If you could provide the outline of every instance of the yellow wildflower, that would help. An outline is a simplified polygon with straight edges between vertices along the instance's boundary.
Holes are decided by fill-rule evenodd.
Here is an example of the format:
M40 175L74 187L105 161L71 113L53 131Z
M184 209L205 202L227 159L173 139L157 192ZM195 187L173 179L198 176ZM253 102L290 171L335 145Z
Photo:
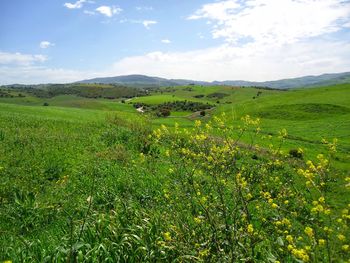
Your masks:
M162 234L164 235L163 236L166 241L171 241L172 239L170 232L166 232Z
M310 238L314 236L314 233L312 228L310 227L306 227L304 231Z
M287 235L286 238L286 239L289 243L293 243L293 237L291 235Z
M200 127L201 125L201 121L200 120L196 120L195 123L195 127Z
M200 217L195 217L194 219L195 223L200 224L202 221Z
M209 249L203 249L205 250L201 250L199 253L199 254L201 257L205 257L209 255Z
M346 239L344 235L340 234L337 235L337 236L340 241L344 241Z
M294 249L293 248L292 253L295 257L304 261L304 262L308 262L309 261L309 257L305 250L303 249Z
M318 243L320 246L324 246L326 242L324 239L320 239L319 238Z
M254 232L254 228L252 224L249 224L247 228L248 233L251 234Z

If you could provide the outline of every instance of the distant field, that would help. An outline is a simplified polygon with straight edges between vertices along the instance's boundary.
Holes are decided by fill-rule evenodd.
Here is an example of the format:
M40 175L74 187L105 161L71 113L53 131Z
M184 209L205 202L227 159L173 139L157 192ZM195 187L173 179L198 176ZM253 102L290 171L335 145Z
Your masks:
M162 95L155 95L137 99L135 100L151 103L161 103L167 100L170 101L182 99L194 100L213 103L217 106L212 114L219 115L226 112L226 122L235 124L239 123L241 117L247 114L253 117L261 119L262 130L262 134L276 134L283 128L287 129L289 135L284 146L285 150L301 147L306 149L306 155L310 158L316 156L318 152L322 150L321 140L336 138L339 140L339 157L336 163L339 168L346 170L350 168L350 157L348 153L350 150L350 122L350 101L349 84L343 84L334 86L318 88L284 91L249 88L225 87L218 86L214 87L203 87L199 86L168 88L164 88ZM179 122L181 120L169 119L159 119L154 122L169 125L176 121ZM208 98L208 94L228 94L222 98ZM203 95L199 99L197 95ZM203 120L208 121L207 117Z
M39 98L27 93L26 97L0 98L0 103L32 106L32 108L21 108L17 106L8 111L26 113L30 112L40 115L74 116L74 108L78 108L82 119L98 119L105 115L105 112L118 112L130 118L139 114L131 104L140 102L152 105L158 105L166 102L183 101L190 101L214 104L216 108L202 120L207 121L214 115L219 115L225 111L227 123L238 123L241 117L247 114L262 120L262 134L276 134L281 128L286 128L289 134L288 139L285 144L285 149L301 146L307 148L306 152L310 154L310 158L320 150L320 141L324 139L339 138L340 154L338 165L343 168L348 167L349 156L345 153L350 152L350 107L349 83L335 86L285 91L221 86L206 87L202 86L194 86L162 88L148 96L133 98L122 104L118 98L113 100L78 97L74 95L61 95L50 98ZM191 112L172 112L170 118L153 118L153 125L165 124L172 127L175 122L183 124L187 127L193 125L193 118L187 120L187 116L191 116ZM47 107L41 106L46 102L50 105ZM65 107L59 109L52 107ZM17 96L18 92L13 94Z
M130 101L134 103L139 102L141 102L147 104L161 104L167 102L182 101L186 100L197 101L201 101L202 103L202 100L195 98L191 98L183 96L180 96L168 94L164 94L160 95L156 94L154 95L148 96L135 98Z

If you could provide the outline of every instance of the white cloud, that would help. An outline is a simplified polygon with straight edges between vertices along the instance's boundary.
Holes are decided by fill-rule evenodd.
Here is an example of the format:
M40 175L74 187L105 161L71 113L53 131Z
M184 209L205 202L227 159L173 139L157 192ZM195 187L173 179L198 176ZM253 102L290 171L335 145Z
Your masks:
M224 1L215 3L207 4L203 5L201 9L198 10L187 19L194 19L207 18L216 20L216 19L220 18L221 20L225 20L229 18L230 18L230 10L232 10L240 7L240 4L235 0L227 0L229 1Z
M29 84L52 83L68 83L78 81L84 79L97 77L99 76L91 72L86 72L66 69L58 68L37 67L33 66L19 67L14 68L12 67L0 67L0 85L12 84L17 83Z
M163 52L157 51L138 56L127 57L116 62L104 71L96 72L87 72L62 69L52 69L44 67L33 67L38 63L46 61L47 57L39 55L0 52L0 82L4 83L25 82L66 82L98 76L111 76L127 74L142 74L153 75L170 78L183 78L201 80L229 80L240 79L256 81L261 81L326 73L350 71L350 43L347 35L339 30L348 30L350 23L350 2L341 0L226 0L204 5L187 18L191 20L205 19L211 29L212 37L223 39L223 44L209 48L182 52ZM122 10L116 8L101 6L95 11L110 17ZM132 20L126 19L119 22L138 23L148 29L158 21L152 20ZM163 39L163 43L168 43L167 39ZM205 36L199 33L199 37Z
M171 41L168 39L164 39L160 41L163 43L166 44L171 44Z
M153 52L140 56L127 57L118 61L103 71L81 71L57 68L37 67L35 63L44 62L47 58L41 55L25 55L18 53L8 53L0 52L0 84L23 83L42 83L69 82L101 76L112 76L130 74L143 74L171 78L181 78L210 81L215 80L231 80L240 79L256 81L260 81L336 72L350 71L350 43L345 41L314 40L310 41L301 41L297 43L272 46L265 48L256 43L250 43L241 48L226 44L216 47L185 52Z
M73 3L66 3L63 5L69 9L78 9L82 8L83 4L88 1L85 0L78 0L77 2Z
M151 6L138 6L135 8L136 10L141 12L142 11L152 11L155 9Z
M153 25L157 24L158 22L154 20L141 20L127 19L123 19L118 22L122 23L126 23L141 24L147 29L150 29L150 26Z
M115 63L112 70L108 75L133 74L144 74L153 75L171 78L184 78L200 80L229 80L240 79L257 81L261 81L302 76L312 74L318 74L349 71L350 67L350 43L344 41L330 42L320 41L310 42L301 42L279 46L272 46L269 48L265 48L255 43L251 43L243 47L236 47L226 44L218 47L184 52L152 52L141 56L127 57Z
M157 21L151 20L146 20L142 21L142 23L146 29L150 29L150 26L153 25L157 24Z
M42 41L43 42L40 42L39 46L41 47L39 48L45 49L55 45L55 44L48 41Z
M350 21L350 3L339 0L249 0L245 1L237 0L227 0L204 5L187 19L189 20L200 19L206 19L208 26L212 28L212 38L223 38L226 43L215 47L185 52L153 52L140 56L127 57L115 63L114 67L114 75L137 73L155 75L166 77L211 80L242 79L259 81L301 76L311 74L321 74L327 72L350 71L350 42L344 40L340 37L328 35L343 29Z
M227 0L214 3L206 4L189 17L190 20L199 19L206 19L212 23L212 34L214 38L223 38L228 42L234 44L238 44L242 41L250 41L259 42L265 44L277 44L291 43L306 38L319 36L323 34L335 32L340 29L342 25L350 21L350 2L339 0L281 0L277 1L273 0L250 0L246 1L232 0Z
M101 6L97 8L96 7L96 11L108 17L112 17L114 15L118 14L123 10L120 8L115 6L109 7L111 6Z
M47 57L43 55L42 55L22 54L17 52L18 53L13 53L1 52L0 50L0 64L7 65L30 65L37 62L45 62L47 59Z

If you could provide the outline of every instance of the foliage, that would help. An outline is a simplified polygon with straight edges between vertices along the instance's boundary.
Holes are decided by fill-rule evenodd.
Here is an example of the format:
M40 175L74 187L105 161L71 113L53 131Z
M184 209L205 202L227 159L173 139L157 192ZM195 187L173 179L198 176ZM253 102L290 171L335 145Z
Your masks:
M289 150L289 155L296 158L303 159L303 151L300 147L299 149L293 149Z
M336 150L336 141L322 142L329 150L329 156L319 155L317 161L297 162L280 153L281 145L287 137L286 131L282 130L269 150L258 147L253 137L251 144L242 144L239 139L251 130L258 137L260 133L259 121L248 116L243 118L238 128L225 124L226 117L214 119L206 124L196 121L194 129L181 129L177 124L172 131L164 126L152 132L149 120L127 121L122 117L112 113L105 121L82 123L59 119L49 119L35 115L24 118L10 113L2 114L0 138L0 173L2 180L0 187L0 228L0 260L43 262L155 262L163 261L206 262L246 261L269 262L311 261L316 262L340 262L348 259L349 216L347 204L334 202L332 183L336 177L331 167L331 159ZM348 182L337 187L338 192L348 186Z
M229 94L217 92L209 94L206 96L209 98L223 99L222 98L229 96Z
M143 103L135 103L132 105L136 108L138 108L142 107L142 109L146 112L155 112L157 116L161 116L165 117L169 116L171 111L175 111L179 112L183 111L192 112L201 111L212 108L213 106L209 104L205 104L200 102L196 102L184 100L185 101L179 101L167 102L155 105L151 105Z
M348 224L350 217L348 207L335 206L330 199L329 184L333 177L330 171L330 160L320 153L317 164L309 160L303 165L291 163L287 157L279 153L280 145L288 135L284 129L279 134L279 144L267 153L263 151L256 145L241 145L233 134L236 129L225 125L224 119L214 118L214 123L207 123L203 128L200 121L196 121L196 127L192 131L175 129L173 134L164 126L154 132L155 141L166 146L164 153L168 157L169 167L169 175L172 179L164 190L164 196L168 204L164 216L169 224L168 238L164 237L161 245L202 260L213 262L241 261L288 262L293 260L303 262L329 262L346 260L349 254L349 246L346 239L349 234ZM251 127L259 134L259 121L246 116L243 120L244 124L238 131L238 137ZM326 142L329 149L329 158L336 150L336 140L332 143ZM211 136L213 129L222 136L218 137ZM344 181L343 188L348 187ZM251 151L255 152L253 159Z
M13 86L14 87L9 86L8 89L15 91L25 92L33 95L40 98L50 98L61 95L74 95L87 98L104 98L108 99L123 98L129 98L137 96L144 96L148 94L146 90L140 89L118 85L96 84L47 84L49 85L29 86L19 86L21 87ZM0 92L0 94L5 94L4 92Z
M157 112L157 116L162 117L166 117L170 116L171 112L169 108L167 108L163 107L165 108L160 108L159 112Z
M207 105L218 99L207 100L207 95L216 92L230 94L204 118L186 111L171 118L154 118L150 120L137 113L131 104L105 99L91 99L68 95L49 98L36 98L24 91L11 89L3 90L10 95L0 99L0 261L25 262L220 262L346 262L349 258L349 151L349 106L348 85L286 92L263 90L263 95L257 95L260 90L252 88L220 87L204 87L193 85L190 90L185 87L162 89L163 95L153 94L140 98L133 98L132 102L148 102L152 104L191 100ZM263 113L261 123L247 114L256 117ZM320 140L339 136L339 140ZM51 107L41 107L47 101ZM203 122L191 121L199 117ZM205 95L200 98L192 98L200 94ZM93 85L94 89L106 87ZM19 98L19 92L27 95Z

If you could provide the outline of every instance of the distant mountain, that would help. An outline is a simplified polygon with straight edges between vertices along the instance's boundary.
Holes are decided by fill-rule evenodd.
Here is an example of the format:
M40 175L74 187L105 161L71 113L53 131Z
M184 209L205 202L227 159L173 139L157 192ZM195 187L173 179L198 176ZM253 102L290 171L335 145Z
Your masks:
M233 81L214 82L212 83L220 85L246 86L260 86L274 88L285 89L303 87L322 86L339 84L346 83L350 83L350 71L345 73L325 74L317 76L308 76L296 78L278 80L274 81L259 82L237 81Z
M282 89L286 89L302 87L322 86L346 83L350 83L350 72L344 72L346 73L325 74L317 76L309 76L271 81L259 82L255 82L239 80L217 81L210 82L181 79L170 79L140 75L132 75L98 78L80 81L77 83L88 83L111 84L119 84L127 86L140 87L174 86L195 84L196 85L219 85L242 86L255 86Z
M179 85L177 82L163 78L153 77L142 75L124 75L126 76L107 77L101 78L97 78L86 80L80 81L77 83L89 83L110 84L120 84L128 86L136 86L140 87L153 86L172 86Z

